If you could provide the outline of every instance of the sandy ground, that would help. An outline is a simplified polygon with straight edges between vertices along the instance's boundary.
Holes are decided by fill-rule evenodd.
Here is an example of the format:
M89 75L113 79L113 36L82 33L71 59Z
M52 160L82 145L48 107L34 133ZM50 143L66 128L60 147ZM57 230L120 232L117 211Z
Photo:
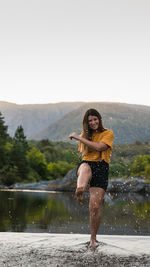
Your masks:
M37 233L15 233L5 232L7 233L0 232L0 267L7 266L11 266L16 267L20 266L27 267L40 266L44 267L51 266L59 267L62 266L66 267L74 266L79 267L84 266L88 266L92 267L97 266L113 266L117 267L124 266L140 266L138 267L146 266L150 266L150 237L142 236L122 236L106 235L98 236L99 245L96 250L92 250L88 247L89 235L77 234L59 234Z

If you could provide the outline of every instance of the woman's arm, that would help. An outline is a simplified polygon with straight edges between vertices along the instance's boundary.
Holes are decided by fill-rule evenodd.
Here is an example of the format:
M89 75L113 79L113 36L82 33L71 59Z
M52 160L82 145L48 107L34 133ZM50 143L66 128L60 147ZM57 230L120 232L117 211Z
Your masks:
M88 147L93 149L97 151L103 151L107 149L108 147L109 146L102 142L95 142L88 140L85 138L78 135L74 132L73 134L72 132L69 136L70 139L72 139L70 140L75 139L79 141L88 146Z

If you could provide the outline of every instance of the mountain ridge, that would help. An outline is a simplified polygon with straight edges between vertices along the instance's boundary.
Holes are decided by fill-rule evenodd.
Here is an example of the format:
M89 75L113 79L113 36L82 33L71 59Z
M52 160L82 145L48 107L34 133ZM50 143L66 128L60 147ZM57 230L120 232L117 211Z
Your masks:
M13 136L18 125L22 125L24 129L25 134L28 138L32 138L36 133L38 131L47 127L56 120L57 120L65 115L65 114L79 106L82 105L82 102L73 102L75 103L69 102L65 103L65 102L56 103L56 104L51 103L45 104L26 104L22 105L8 102L0 101L0 111L4 117L5 121L8 126L8 131L11 136Z
M146 108L146 107L127 104L116 103L98 102L97 103L93 102L94 103L87 103L76 109L70 112L63 117L55 123L51 125L46 129L38 133L35 137L35 139L48 138L49 136L52 140L57 141L61 140L65 141L69 141L68 136L70 132L75 131L79 134L81 130L82 119L85 112L88 108L95 108L100 111L103 119L104 127L108 128L113 130L115 135L114 140L115 143L132 143L137 140L141 140L142 142L146 141L150 142L150 124L149 120L150 116L150 107ZM140 121L140 116L142 118Z
M123 103L113 102L62 102L58 103L36 104L23 104L23 105L2 101L0 101L0 110L5 120L7 126L8 124L8 132L12 137L18 125L22 125L24 129L26 135L28 139L35 139L39 140L42 139L47 138L54 141L69 141L68 137L69 133L75 131L80 134L81 130L81 127L83 116L85 112L88 108L96 108L101 114L103 119L104 127L108 128L113 130L115 135L114 140L115 143L132 143L138 140L142 142L146 141L150 142L150 106L139 105Z

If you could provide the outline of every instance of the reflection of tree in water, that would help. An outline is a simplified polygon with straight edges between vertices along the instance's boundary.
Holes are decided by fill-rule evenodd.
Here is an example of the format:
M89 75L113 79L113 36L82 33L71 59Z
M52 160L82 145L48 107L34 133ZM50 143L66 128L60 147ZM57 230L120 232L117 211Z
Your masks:
M2 199L1 203L3 203L0 208L1 219L0 226L0 231L21 231L21 232L26 230L28 224L39 224L42 228L50 224L53 220L60 221L66 221L71 216L67 209L62 202L58 202L51 198L46 194L36 193L14 192L1 192L0 196Z
M0 215L1 219L0 222L0 231L15 231L20 232L24 231L33 232L41 232L39 231L65 233L69 232L80 233L89 233L89 217L88 204L89 194L85 194L85 204L81 205L74 199L74 193L59 193L25 192L0 192ZM106 194L106 195L102 211L103 211L102 221L99 233L108 234L134 234L149 233L150 212L149 201L148 197L137 194Z
M128 231L131 233L135 234L139 234L146 229L146 231L150 232L149 228L150 220L150 206L149 202L147 198L141 195L136 194L128 195L129 194L120 195L114 194L112 198L115 198L110 202L106 202L103 208L103 224L107 227L111 226L111 230L115 232L116 228L116 227L120 226L120 233L124 234Z
M134 214L135 212L136 217L143 219L148 218L149 218L149 225L150 223L150 203L148 202L143 202L145 203L141 203L137 205L134 205L133 203Z
M8 191L6 192L0 192L0 198L3 200L0 202L4 204L0 208L1 219L0 226L0 231L18 231L16 232L28 231L36 229L36 227L40 229L48 229L52 224L56 227L72 221L82 221L84 215L88 213L88 209L83 208L76 202L74 198L74 194L64 194L58 193L54 194L30 192L31 193L23 192L12 192Z
M9 230L10 219L9 218L9 206L6 210L6 206L8 205L7 201L8 203L8 196L6 196L5 192L0 192L0 231L5 231Z

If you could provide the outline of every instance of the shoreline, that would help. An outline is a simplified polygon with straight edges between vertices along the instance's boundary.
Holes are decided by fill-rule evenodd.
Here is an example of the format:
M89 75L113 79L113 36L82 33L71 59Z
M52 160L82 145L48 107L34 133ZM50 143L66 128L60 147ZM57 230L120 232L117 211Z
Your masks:
M90 235L84 234L75 234L29 233L5 232L0 232L0 266L21 266L25 267L46 266L68 266L66 267L75 266L113 266L149 266L150 258L150 236L130 236L108 235L98 235L97 238L99 245L95 250L91 250L88 246Z
M66 176L62 178L58 178L54 180L45 180L47 181L42 180L38 182L29 183L21 184L17 183L13 185L9 186L0 185L0 189L1 191L16 190L26 190L41 191L54 192L52 191L59 192L74 192L76 188L76 179L77 181L76 172L76 168L74 168L66 174ZM138 177L130 177L126 179L122 177L120 178L109 178L108 188L107 189L107 193L135 193L146 194L146 195L150 193L150 185L149 181L144 178Z

